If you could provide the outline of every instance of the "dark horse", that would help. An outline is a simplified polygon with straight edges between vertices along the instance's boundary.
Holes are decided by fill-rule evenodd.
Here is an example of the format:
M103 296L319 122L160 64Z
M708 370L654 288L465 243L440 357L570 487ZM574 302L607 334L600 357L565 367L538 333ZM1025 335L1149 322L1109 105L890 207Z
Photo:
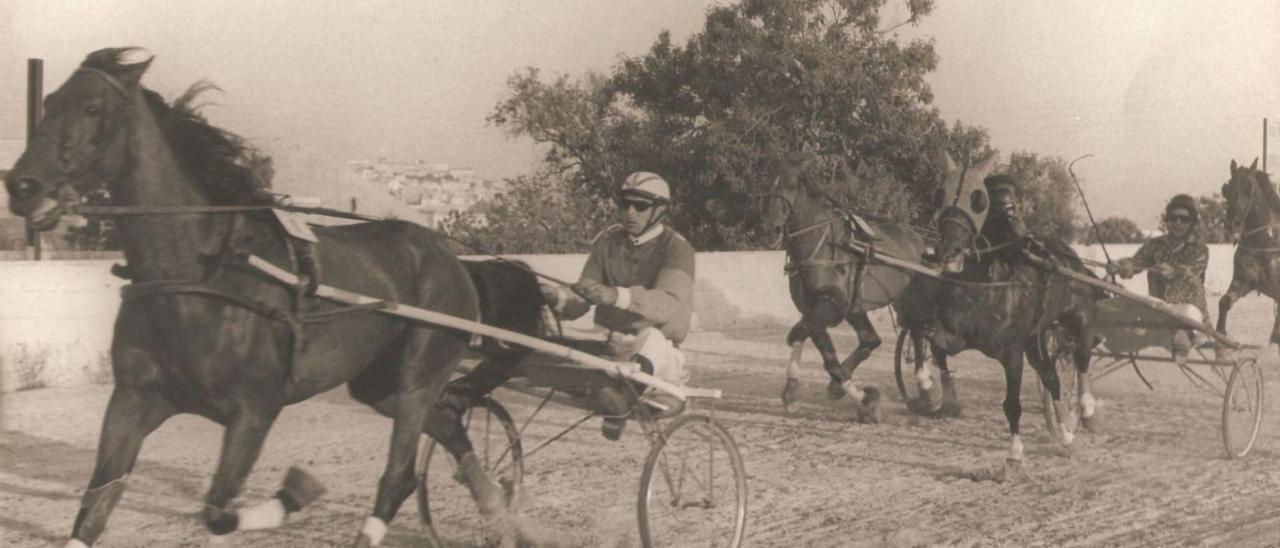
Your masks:
M784 242L788 257L787 271L792 299L802 316L786 337L792 351L782 398L785 408L797 400L799 364L804 341L810 338L821 354L825 370L829 373L828 395L837 400L852 391L859 404L859 419L875 421L879 394L873 386L862 391L851 382L853 372L882 342L866 312L883 307L898 299L909 282L909 276L903 271L867 261L864 253L849 246L856 239L872 243L877 251L900 258L911 259L921 256L925 248L923 238L908 225L888 222L870 222L873 235L857 235L844 198L855 181L844 166L837 166L831 183L816 183L810 174L817 159L810 154L798 153L777 166L765 205L764 226L772 236ZM860 344L844 361L840 361L827 330L844 320L854 329Z
M1234 267L1231 284L1219 301L1217 328L1218 332L1227 333L1227 315L1234 302L1253 291L1257 291L1280 303L1280 208L1280 198L1267 173L1257 169L1257 159L1248 167L1238 166L1233 159L1230 165L1231 179L1222 186L1222 194L1227 202L1226 231L1229 236L1238 243L1233 262ZM1269 340L1271 344L1280 344L1280 307L1278 309Z
M941 237L933 258L944 266L947 273L936 289L934 329L930 329L930 342L950 356L966 349L976 349L1000 361L1005 373L1006 395L1003 405L1011 434L1010 461L1020 463L1024 457L1020 434L1022 368L1025 355L1052 397L1058 417L1066 416L1060 400L1060 381L1054 364L1056 352L1069 348L1080 381L1083 416L1092 415L1092 398L1087 381L1095 303L1101 296L1095 288L1054 273L1056 267L1089 272L1070 247L1058 240L1046 239L1031 256L1026 243L1013 235L1012 227L999 216L989 215L981 227L974 226L973 218L954 206L946 206L937 217ZM987 169L959 170L968 188L980 188ZM1044 334L1057 325L1062 335L1055 345L1044 344ZM1053 435L1066 445L1072 442L1073 435L1064 424ZM979 254L978 242L985 240L990 247ZM948 167L948 180L958 170Z
M354 542L358 546L378 545L404 499L414 491L413 469L417 446L431 408L467 347L471 335L366 313L349 313L306 297L299 289L278 285L239 265L238 256L248 252L287 266L296 256L260 192L253 188L248 149L234 136L211 126L188 106L192 93L171 105L139 84L152 59L137 59L139 49L127 48L95 51L46 102L47 113L38 133L5 180L12 211L47 231L83 194L105 187L119 213L117 223L132 283L126 288L115 326L111 352L115 384L104 418L95 467L67 545L84 546L97 541L122 494L145 437L177 413L195 413L225 426L221 455L201 513L211 534L224 536L236 530L274 527L316 495L314 481L292 470L278 496L252 508L236 509L233 505L281 408L346 383L353 397L394 420L388 456L371 513ZM428 230L409 223L388 221L315 229L320 268L327 282L360 293L470 319L478 317L478 296L466 269ZM302 323L301 315L325 313L326 321Z

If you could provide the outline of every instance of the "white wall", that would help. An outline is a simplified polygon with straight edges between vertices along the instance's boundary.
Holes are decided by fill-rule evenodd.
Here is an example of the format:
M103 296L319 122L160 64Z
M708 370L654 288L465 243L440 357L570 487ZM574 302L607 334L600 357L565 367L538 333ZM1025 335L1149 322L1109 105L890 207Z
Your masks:
M21 376L43 363L42 379L50 385L72 385L102 379L100 371L107 363L108 349L122 281L110 275L109 268L114 261L0 261L0 390L14 390L24 385ZM772 325L779 326L778 341L786 328L799 317L791 302L783 270L784 257L781 251L702 253L698 254L694 330L717 330ZM584 255L514 256L527 262L538 271L563 280L575 281L585 259ZM1207 285L1211 305L1230 283L1233 249L1228 245L1211 246ZM1108 246L1113 259L1132 255L1137 245ZM1130 290L1146 293L1145 275L1124 282ZM1095 246L1077 248L1086 258L1103 260L1102 251ZM590 326L589 315L572 325L583 329ZM882 310L873 315L878 323L886 321Z

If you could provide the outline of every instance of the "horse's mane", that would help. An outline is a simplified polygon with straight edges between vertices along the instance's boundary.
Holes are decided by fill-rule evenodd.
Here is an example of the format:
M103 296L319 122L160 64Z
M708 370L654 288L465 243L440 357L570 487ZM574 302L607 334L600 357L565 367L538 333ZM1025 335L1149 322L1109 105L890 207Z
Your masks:
M270 203L273 199L269 191L274 173L271 158L234 133L212 126L200 112L195 100L206 91L218 89L214 84L203 80L197 82L170 104L154 91L142 87L143 95L181 167L203 187L214 205L248 205ZM121 54L134 48L100 50L93 53L82 64L116 75L128 68L118 62Z
M1280 195L1272 184L1268 173L1261 170L1254 170L1254 177L1257 184L1262 189L1262 193L1267 204L1273 213L1280 213Z

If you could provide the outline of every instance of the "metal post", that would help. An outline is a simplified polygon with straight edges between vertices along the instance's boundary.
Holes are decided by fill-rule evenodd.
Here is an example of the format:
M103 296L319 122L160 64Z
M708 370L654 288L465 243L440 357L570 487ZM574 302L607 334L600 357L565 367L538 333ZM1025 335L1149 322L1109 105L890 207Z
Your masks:
M28 145L35 139L38 128L43 116L43 60L35 58L28 58L27 119L27 137ZM34 249L34 260L42 260L42 246L40 234L31 228L29 220L26 229L28 245Z
M1268 119L1264 117L1263 122L1263 140L1262 163L1262 169L1265 173L1267 169L1267 161L1268 145L1267 141L1268 135Z

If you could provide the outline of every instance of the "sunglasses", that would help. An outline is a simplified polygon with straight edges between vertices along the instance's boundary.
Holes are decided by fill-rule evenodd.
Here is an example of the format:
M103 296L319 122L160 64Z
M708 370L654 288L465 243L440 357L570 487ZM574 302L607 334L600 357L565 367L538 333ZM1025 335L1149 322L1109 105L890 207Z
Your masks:
M1192 219L1188 216L1182 215L1166 215L1164 219L1166 223L1190 223Z
M639 213L643 213L647 211L655 205L654 203L637 201L619 200L617 203L619 210L624 211L628 209L633 209Z

